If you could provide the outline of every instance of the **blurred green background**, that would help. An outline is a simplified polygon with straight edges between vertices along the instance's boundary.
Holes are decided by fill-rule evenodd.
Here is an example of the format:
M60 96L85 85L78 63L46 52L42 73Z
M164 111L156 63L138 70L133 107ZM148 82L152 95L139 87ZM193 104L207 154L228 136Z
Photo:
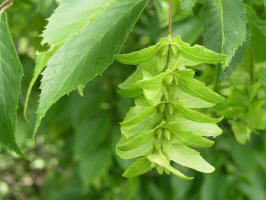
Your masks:
M172 175L161 175L151 172L143 176L129 180L120 176L132 161L121 160L115 153L115 146L120 136L119 124L132 104L131 100L119 96L116 91L118 84L125 80L135 69L131 66L126 66L114 62L103 75L88 83L84 90L84 98L75 92L63 98L50 109L42 124L34 142L32 138L32 131L39 92L38 85L34 88L29 107L30 124L24 121L23 114L23 107L26 91L34 69L35 52L46 50L47 46L40 46L41 39L40 34L47 23L46 18L50 16L56 6L56 2L52 0L15 0L13 5L8 11L9 24L24 70L16 135L19 145L31 161L23 160L0 146L0 199L11 200L180 200L266 200L266 130L255 130L245 145L240 145L235 139L229 120L225 119L220 124L224 132L217 138L214 146L201 152L206 159L217 169L213 174L203 174L185 169L186 173L196 177L191 181L182 180ZM124 47L123 52L130 52L156 43L159 39L167 34L168 6L167 1L153 0L146 8ZM184 41L194 44L204 44L203 36L202 13L204 9L204 0L199 0L191 11L185 11L179 6L175 7L173 31L175 35L181 35ZM215 84L216 66L206 65L194 67L198 78L221 93L226 90L234 90L230 84L240 84L242 88L248 87L249 74L245 70L245 62L244 58L237 63L236 69L228 79ZM260 18L265 19L265 8L262 0L244 1L251 6ZM254 119L263 117L264 112L255 115ZM224 109L221 105L220 111L225 114ZM226 108L231 107L227 101ZM215 114L215 110L208 110Z

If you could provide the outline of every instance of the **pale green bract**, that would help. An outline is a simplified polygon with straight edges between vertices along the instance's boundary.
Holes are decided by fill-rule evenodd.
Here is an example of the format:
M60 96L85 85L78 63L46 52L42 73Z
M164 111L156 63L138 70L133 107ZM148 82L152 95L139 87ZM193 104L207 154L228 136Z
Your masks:
M173 167L171 161L186 167L188 167L204 173L210 173L214 171L214 167L204 160L194 148L199 148L210 147L214 142L207 137L215 137L221 134L221 129L215 124L223 118L213 118L192 109L197 108L206 108L211 107L225 99L207 87L202 83L194 78L194 71L186 68L186 66L192 66L204 63L215 64L224 62L226 58L224 54L219 54L198 45L192 46L184 42L179 36L171 39L165 38L155 45L139 51L128 54L117 55L116 59L120 62L125 64L138 65L136 70L125 82L121 84L119 93L128 97L135 98L135 106L130 109L121 125L121 130L122 136L116 147L117 154L124 159L138 158L123 174L125 177L130 178L143 174L154 168L161 174L165 171L168 175L170 172L184 179L192 179Z
M7 21L7 17L5 12L0 11L0 142L2 143L11 150L16 152L19 155L23 156L15 140L16 123L16 119L18 104L18 98L21 88L21 81L23 73L22 66L19 60L11 37L9 31Z
M39 103L37 110L37 117L34 130L35 134L42 120L49 108L63 96L78 88L81 89L86 83L104 72L105 69L112 64L114 57L120 50L143 10L147 4L149 0L93 0L89 1L81 0L61 0L58 8L49 20L49 22L43 34L44 42L50 43L52 49L60 46L48 61L46 69L42 73L43 77L41 81L41 93Z

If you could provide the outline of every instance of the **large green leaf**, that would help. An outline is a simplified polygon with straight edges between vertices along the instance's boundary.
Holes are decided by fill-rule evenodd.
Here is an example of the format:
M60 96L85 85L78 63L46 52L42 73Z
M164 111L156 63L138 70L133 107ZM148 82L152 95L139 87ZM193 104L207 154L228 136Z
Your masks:
M266 35L256 26L252 26L251 43L255 62L257 63L261 62L265 62L266 61L266 57L265 53L266 49Z
M223 28L223 21L222 23L223 17L223 13L219 11L219 6L221 2L220 0L214 1L216 0L206 0L205 7L203 14L203 23L204 27L203 32L204 43L206 47L217 52L221 52L221 48L223 44L224 37ZM219 4L217 3L220 2Z
M242 45L246 38L247 29L246 26L247 20L245 11L243 5L243 0L237 0L233 1L229 0L217 0L215 1L211 0L207 0L206 5L203 16L204 28L204 35L203 33L205 43L207 47L218 52L222 52L221 51L227 55L227 59L223 65L223 68L227 67L230 63L232 59L238 48Z
M229 0L223 0L222 2L223 6L224 26L224 32L225 42L223 48L223 52L228 56L225 62L224 67L227 67L230 63L238 48L242 45L246 38L247 30L246 23L247 25L247 20L245 11L243 5L243 0L237 0L233 1Z
M198 0L180 0L180 3L183 9L187 11L189 11L193 8L197 1Z
M83 180L84 189L87 190L92 183L103 176L103 175L107 173L107 171L110 166L112 161L111 156L111 152L110 148L105 146L92 153L87 154L79 163L79 172L82 182Z
M18 98L21 88L21 81L23 72L22 70L22 66L19 60L11 37L9 32L6 13L0 11L0 141L7 147L11 150L15 151L19 155L23 156L23 155L16 143L15 138L16 123L16 119L18 104Z
M201 34L203 30L201 23L201 21L196 17L192 17L185 20L180 21L172 24L172 34L173 36L177 36L180 35L183 40L191 44L195 43L195 42ZM163 37L167 37L168 35L168 28L167 28L163 31L162 36Z
M92 152L93 151L99 146L106 136L108 134L110 126L110 118L108 114L104 113L99 113L99 114L91 116L87 118L80 123L78 125L75 135L74 142L73 146L74 158L78 160L79 159L88 153Z
M236 139L239 143L243 145L244 144L245 144L248 139L249 139L251 131L245 123L238 121L229 120L229 122L230 124Z
M34 130L35 134L42 119L47 111L58 99L76 89L79 85L83 85L94 78L96 76L103 73L103 72L113 61L115 54L119 52L129 33L132 29L141 13L148 1L149 0L130 0L126 1L122 0L117 0L106 9L91 23L90 23L78 33L65 42L53 56L48 63L47 67L44 71L41 86L40 102L37 111L37 118Z
M49 22L45 30L42 35L43 39L43 43L47 43L53 46L55 46L65 41L75 34L79 33L81 29L85 27L91 22L97 18L108 7L116 1L114 0L64 0L60 2L58 7L55 11L53 15L48 19Z

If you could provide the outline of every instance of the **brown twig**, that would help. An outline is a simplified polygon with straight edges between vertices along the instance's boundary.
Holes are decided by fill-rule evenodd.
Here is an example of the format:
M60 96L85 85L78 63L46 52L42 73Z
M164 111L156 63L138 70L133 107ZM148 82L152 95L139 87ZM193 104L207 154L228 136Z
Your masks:
M7 9L13 5L13 0L6 0L0 4L0 10L3 11Z
M171 35L172 35L172 11L173 5L172 0L169 0L169 29L168 34Z
M169 24L168 37L171 38L172 34L172 11L173 5L172 0L169 0ZM165 70L167 70L170 62L170 54L171 44L169 44L168 54L167 55L167 59L166 63Z

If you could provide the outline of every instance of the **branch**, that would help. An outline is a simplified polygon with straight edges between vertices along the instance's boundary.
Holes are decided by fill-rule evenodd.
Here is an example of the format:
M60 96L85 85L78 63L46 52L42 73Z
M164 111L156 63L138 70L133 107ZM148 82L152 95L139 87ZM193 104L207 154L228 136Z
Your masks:
M13 0L6 0L0 4L0 10L1 12L7 9L13 5Z
M172 0L169 0L169 29L168 34L171 35L172 35L172 11L173 5Z

